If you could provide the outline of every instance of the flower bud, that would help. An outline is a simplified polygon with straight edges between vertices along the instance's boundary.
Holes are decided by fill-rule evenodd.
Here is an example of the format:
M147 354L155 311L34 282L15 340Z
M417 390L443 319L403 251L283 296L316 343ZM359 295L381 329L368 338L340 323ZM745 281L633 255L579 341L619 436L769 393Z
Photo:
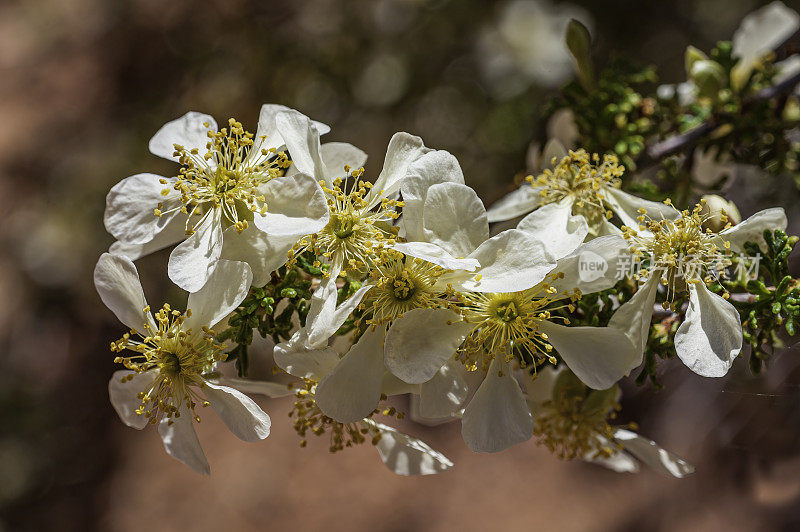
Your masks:
M712 194L708 194L701 197L702 208L701 213L708 217L703 223L703 229L710 229L715 232L723 230L728 222L733 225L738 224L741 220L741 216L735 204L718 195Z
M718 97L720 90L727 86L727 76L723 67L714 61L706 59L707 60L697 60L692 63L690 74L690 78L696 85L699 96L716 100Z

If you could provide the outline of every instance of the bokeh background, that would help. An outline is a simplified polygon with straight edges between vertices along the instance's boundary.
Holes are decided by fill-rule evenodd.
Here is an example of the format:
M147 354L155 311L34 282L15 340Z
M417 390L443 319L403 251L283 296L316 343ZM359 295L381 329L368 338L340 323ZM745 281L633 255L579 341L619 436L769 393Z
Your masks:
M742 16L760 4L752 0L597 0L511 0L500 2L469 0L169 0L0 0L0 421L0 530L289 530L797 530L800 525L800 348L777 355L766 377L749 377L742 359L726 380L701 380L675 361L661 365L664 392L627 385L622 420L636 420L644 433L697 466L697 474L679 481L649 472L622 476L585 463L562 463L531 442L496 455L472 455L461 442L458 423L430 428L404 422L401 426L450 456L457 468L437 477L400 478L386 470L370 445L330 456L325 441L313 441L302 450L287 418L291 399L262 401L273 420L272 436L258 445L240 442L213 416L205 416L199 432L214 473L202 478L167 456L153 430L138 432L121 425L107 399L107 382L114 368L108 344L122 329L95 293L90 276L98 255L112 242L102 226L105 193L120 179L137 172L173 173L174 166L147 153L147 139L165 122L192 110L208 112L221 121L234 116L253 129L262 102L288 105L334 127L327 140L351 142L369 153L368 175L379 170L390 134L402 129L423 136L427 145L452 151L460 160L467 179L488 205L508 190L515 175L525 171L529 143L545 138L544 102L573 73L561 40L567 18L576 17L592 28L600 60L616 54L657 66L664 82L682 81L683 51L689 43L707 50L719 39L729 39ZM797 231L799 195L791 179L744 172L730 192L745 217L766 206L787 206ZM166 252L138 263L150 301L184 297L165 281Z

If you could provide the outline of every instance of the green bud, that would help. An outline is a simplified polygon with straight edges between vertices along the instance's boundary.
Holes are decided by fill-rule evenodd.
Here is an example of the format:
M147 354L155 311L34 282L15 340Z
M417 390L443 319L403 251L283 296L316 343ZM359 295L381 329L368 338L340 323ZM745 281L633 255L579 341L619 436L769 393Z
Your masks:
M575 19L571 19L567 26L565 39L568 48L575 61L578 77L581 84L587 91L595 88L594 67L591 57L591 37L587 28L580 22Z
M708 56L700 50L692 46L688 46L686 50L685 57L685 68L687 77L691 77L692 69L695 63L699 61L708 60Z
M718 99L720 90L724 88L727 84L727 76L725 70L720 64L710 60L698 60L693 63L690 72L690 77L697 87L699 96L714 100Z

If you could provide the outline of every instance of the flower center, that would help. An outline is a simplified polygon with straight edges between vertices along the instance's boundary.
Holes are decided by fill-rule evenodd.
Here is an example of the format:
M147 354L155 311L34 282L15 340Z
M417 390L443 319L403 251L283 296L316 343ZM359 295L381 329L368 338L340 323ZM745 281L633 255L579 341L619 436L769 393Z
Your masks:
M703 202L690 211L682 211L680 218L673 220L663 219L657 220L647 217L643 210L640 210L638 233L635 229L627 227L623 228L625 238L631 243L631 250L637 258L644 260L644 265L640 270L638 277L654 274L660 275L662 284L667 287L667 305L674 302L678 294L685 293L689 285L701 282L710 283L719 276L719 272L731 265L732 261L717 245L720 241L717 234L708 229L704 230L702 225L710 218L709 214L702 214ZM722 243L726 251L730 249L730 243L726 241Z
M564 371L558 376L551 399L544 402L539 412L535 413L534 433L538 443L544 445L559 458L568 460L578 457L586 457L593 458L608 457L616 453L620 447L613 439L615 429L608 423L608 419L613 419L621 407L617 401L619 391L616 385L606 390L590 390L569 371Z
M539 322L560 319L567 323L568 319L550 313L563 308L574 310L572 303L581 297L577 290L574 294L560 293L546 282L527 290L513 293L477 293L455 294L460 304L458 309L465 321L475 325L457 352L457 357L471 370L475 370L480 366L485 371L496 356L503 356L507 362L517 358L521 366L546 361L556 364L556 360L550 353L553 347L549 344L547 334L539 331ZM570 303L559 305L555 302L563 299L570 299Z
M360 308L371 310L366 323L373 325L386 324L400 317L405 313L416 308L437 308L445 303L440 298L447 289L437 286L438 280L447 270L420 259L407 257L396 251L388 249L381 252L379 264L369 273L376 285L367 294Z
M328 223L319 233L302 237L289 254L293 257L310 248L318 257L326 262L336 265L336 269L344 269L362 274L375 265L376 257L384 246L393 243L396 231L392 224L393 220L400 216L395 207L402 207L404 203L384 198L375 209L365 200L373 184L359 179L363 172L363 167L348 174L345 179L337 178L329 188L323 183L323 189L326 194L330 218ZM352 176L352 184L347 186Z
M573 198L572 214L584 216L591 227L597 227L603 219L611 216L611 212L606 210L602 192L603 187L620 188L620 177L624 172L624 167L619 164L616 155L604 155L602 164L597 154L590 155L583 149L575 151L571 151L551 170L546 170L537 177L530 176L526 179L539 191L541 205L557 202L567 197Z
M216 132L208 131L209 140L204 155L196 148L190 150L175 144L175 152L182 166L173 187L162 190L162 195L168 196L173 189L179 192L181 205L163 212L164 204L160 202L154 213L159 217L168 212L179 210L189 215L186 226L187 234L191 234L207 215L217 209L221 210L223 224L227 227L233 226L241 233L253 218L253 213L265 214L267 209L266 201L259 189L270 180L281 175L291 164L285 153L270 149L261 148L265 138L253 139L254 135L244 130L241 123L231 118L228 127ZM161 184L168 184L164 178Z
M208 328L198 331L182 328L188 314L184 315L165 304L154 316L157 326L156 331L145 321L143 334L132 330L110 346L112 352L121 353L126 350L136 353L129 356L117 356L114 361L135 372L122 380L132 380L135 374L154 372L155 378L139 395L142 404L135 413L148 417L153 424L163 415L169 418L176 416L184 404L193 412L197 403L206 404L197 392L205 383L203 375L212 370L215 363L225 359L224 346L214 341L214 332ZM143 312L148 313L150 309L146 308Z

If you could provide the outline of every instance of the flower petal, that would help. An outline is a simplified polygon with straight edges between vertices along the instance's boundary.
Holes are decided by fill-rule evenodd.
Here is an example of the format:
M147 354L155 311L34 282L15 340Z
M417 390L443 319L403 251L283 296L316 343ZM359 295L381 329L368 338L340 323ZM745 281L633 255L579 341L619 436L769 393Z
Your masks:
M673 476L678 478L682 478L694 472L695 468L679 457L667 451L660 447L654 442L635 433L624 429L617 429L614 435L614 439L621 443L625 449L654 470L664 474Z
M366 283L337 307L336 305L338 296L336 284L335 271L330 271L330 278L322 283L313 294L308 315L306 320L307 338L309 347L317 347L327 344L328 339L335 333L358 305L366 292L371 288L372 284Z
M179 411L180 415L169 419L163 417L158 426L158 432L162 439L166 452L195 471L202 474L210 474L210 468L193 426L192 412L184 404Z
M401 223L405 231L405 237L410 241L424 241L426 238L423 231L424 206L428 191L432 185L446 182L464 184L464 176L457 159L447 151L441 150L435 150L426 153L409 165L406 176L401 188L404 205Z
M489 229L483 204L473 189L465 185L456 183L440 183L430 187L426 196L423 214L423 228L424 240L437 245L456 257L463 257L468 255L489 238Z
M208 402L233 434L244 441L253 442L265 439L269 435L271 423L269 416L250 398L235 389L206 382L203 391Z
M566 370L563 365L553 367L548 365L538 370L535 379L530 378L526 373L522 382L527 401L534 415L538 414L538 410L544 402L552 399L552 393L558 377L561 372Z
M380 431L381 437L375 447L385 465L396 474L405 476L414 475L425 475L436 474L452 468L454 464L449 459L420 440L402 433L388 426L369 420L371 425L375 427Z
M300 378L312 379L318 381L333 370L339 362L340 358L334 349L327 347L320 349L311 349L306 346L304 331L296 331L289 341L277 344L273 352L274 361L279 367L291 375Z
M125 425L140 430L147 426L149 419L144 415L136 415L136 410L141 406L142 402L138 395L156 378L156 372L152 371L136 374L132 371L124 370L117 370L109 381L108 387L110 402ZM133 374L133 380L121 382L122 378Z
M315 233L325 227L329 220L329 212L325 194L316 179L304 174L294 174L294 175L276 178L270 181L262 188L262 192L266 199L268 210L263 216L256 214L254 218L254 224L262 231L270 235L283 236L302 236Z
M318 383L316 390L316 402L321 411L330 417L342 423L356 422L368 416L376 407L380 399L384 371L383 354L383 343L385 332L381 329L367 331L340 361L338 365Z
M194 233L172 251L168 264L168 276L176 285L189 292L194 292L203 287L212 273L221 254L223 236L219 209L215 209L205 215L205 219L197 226Z
M291 110L278 113L275 119L277 130L283 139L292 160L293 168L300 172L311 176L317 180L325 179L327 172L320 153L320 134L310 119L297 111Z
M126 257L104 253L99 259L94 271L94 283L100 298L122 323L131 329L143 332L143 326L145 322L156 330L155 323L150 313L143 310L148 306L144 295L137 271L133 263Z
M731 79L733 87L738 90L745 84L753 69L763 56L781 44L800 28L800 15L780 2L776 1L747 15L741 22L732 39L733 50L731 54L739 60L732 70Z
M474 325L462 321L461 317L447 309L433 309L422 308L409 311L400 318L394 321L387 334L385 353L386 368L403 381L414 384L424 383L431 379L449 359L453 357L457 349Z
M173 192L167 196L161 195L163 190L171 191L171 185L176 180L171 177L166 185L159 182L163 177L154 174L144 173L127 177L112 187L106 198L106 207L104 217L104 224L109 233L119 240L129 244L143 244L151 241L155 235L163 230L166 226L179 212L176 210L159 217L155 215L155 208L163 203L162 211L167 211L180 206L179 196Z
M388 145L383 167L372 189L365 199L365 203L370 206L377 205L382 197L391 198L399 191L407 174L410 165L431 149L425 147L421 138L404 132L398 132L393 135Z
M176 144L182 146L188 151L197 148L201 155L207 152L206 146L209 141L208 132L217 132L217 124L212 116L198 112L190 111L181 117L169 122L160 128L158 132L149 140L149 151L155 155L177 162L179 158L174 156ZM208 123L208 128L203 124Z
M619 473L638 473L640 469L638 462L630 455L622 451L617 450L612 455L607 457L603 456L591 456L591 454L583 457L584 460L593 463L600 465Z
M178 243L186 238L185 228L186 216L181 213L171 219L167 225L159 232L155 234L149 242L142 244L129 244L118 241L113 243L109 249L112 254L125 256L134 261L142 257Z
M431 379L420 385L419 394L419 413L422 417L430 419L440 419L454 416L462 409L470 391L470 377L477 374L477 372L469 372L462 362L452 359L441 367Z
M282 112L289 111L296 111L286 106L277 104L263 104L260 110L258 125L255 139L266 137L264 142L259 146L261 149L280 148L285 144L284 140L277 128L276 123L276 116ZM330 127L320 122L312 121L320 135L324 135L330 131Z
M680 216L680 212L670 205L660 202L655 202L647 200L634 196L614 187L603 187L605 201L608 205L619 217L625 225L636 228L639 224L637 219L641 214L638 209L644 209L646 215L655 220L666 219L674 219Z
M349 166L351 171L361 168L365 165L367 158L367 154L359 148L347 143L335 142L321 144L320 151L321 157L326 169L326 181L331 182L338 177L345 177L345 172L344 167Z
M472 452L497 452L530 439L533 433L533 419L523 394L506 363L501 362L495 357L483 382L464 411L462 422L462 437Z
M603 390L609 388L630 371L631 365L639 359L641 354L623 331L608 327L567 327L543 320L540 324L540 330L548 335L547 341L554 347L567 365L580 380L593 389Z
M252 286L263 287L270 279L271 273L285 264L288 259L287 255L297 241L297 237L293 236L280 237L268 235L255 227L249 227L239 234L234 227L230 227L224 231L222 252L219 258L235 261L246 262L250 267L253 275Z
M690 300L685 319L675 334L675 348L678 356L688 368L699 375L707 377L721 377L725 375L740 352L743 341L742 327L739 314L733 305L718 295L711 293L702 281L690 290Z
M537 209L523 218L517 226L517 229L528 232L538 239L545 245L545 249L554 257L558 259L567 255L576 249L585 239L589 232L588 224L583 216L572 216L572 199L565 199L559 202L547 204Z
M785 212L782 208L770 208L758 212L730 228L720 232L718 246L723 246L722 242L726 241L730 242L731 249L735 251L742 251L745 242L755 242L763 249L767 247L763 235L764 230L785 230L787 226L787 220Z
M639 286L637 291L630 300L621 305L612 316L608 325L623 331L627 334L639 352L643 355L648 340L654 305L661 277L653 274L644 284ZM633 369L641 363L641 358L638 363L628 369Z
M508 220L529 213L538 207L540 203L540 197L539 190L533 187L529 183L524 183L519 187L491 205L487 211L488 222L491 223Z
M556 265L554 258L547 252L544 245L529 233L515 229L511 229L502 232L481 244L469 257L480 261L481 267L472 275L453 278L453 284L455 288L479 292L515 292L525 290L541 282Z
M628 243L624 238L614 235L610 235L595 238L581 245L568 255L559 259L556 267L550 275L562 274L564 276L549 282L557 290L562 293L576 288L587 294L601 291L613 287L627 272L626 268L632 261Z
M186 319L185 327L199 330L203 325L212 328L219 322L239 306L246 296L251 285L252 275L250 268L246 263L226 260L220 260L207 282L200 290L188 295L187 309L191 310L192 315Z
M481 265L476 258L456 258L436 244L425 242L403 242L391 245L390 247L406 255L424 260L447 269L455 270L474 271Z

